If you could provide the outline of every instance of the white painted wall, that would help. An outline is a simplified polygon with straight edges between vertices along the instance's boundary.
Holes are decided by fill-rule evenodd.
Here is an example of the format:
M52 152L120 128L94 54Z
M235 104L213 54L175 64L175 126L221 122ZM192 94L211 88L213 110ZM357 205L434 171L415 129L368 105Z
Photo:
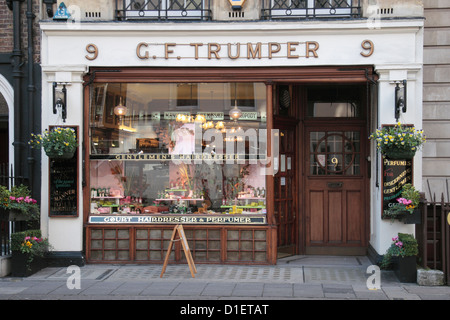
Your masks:
M83 84L82 77L86 71L85 66L69 65L71 66L63 66L51 67L47 66L42 68L42 86L43 90L42 106L42 126L43 130L53 125L79 126L79 143L81 146L82 140L83 109L82 92ZM79 217L48 217L49 207L48 199L49 181L49 159L42 149L42 183L41 224L41 228L44 235L48 237L54 251L81 251L83 240L83 219L82 209L83 205L82 196L82 188L81 173L78 178L79 196ZM63 123L60 111L54 116L52 106L52 94L53 90L52 85L54 81L67 83L67 118L65 123ZM78 152L80 168L78 172L82 172L81 166L82 156L80 147Z

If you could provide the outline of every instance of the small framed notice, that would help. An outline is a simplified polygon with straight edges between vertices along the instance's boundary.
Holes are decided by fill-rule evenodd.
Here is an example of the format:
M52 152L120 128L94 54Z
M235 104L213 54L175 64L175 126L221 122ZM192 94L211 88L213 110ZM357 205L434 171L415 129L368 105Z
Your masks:
M49 158L49 217L78 217L78 147L73 157L69 159ZM78 137L78 127L73 127L77 135Z
M392 160L385 158L383 161L382 171L383 177L383 210L387 209L393 204L397 203L397 198L401 197L402 191L403 186L408 183L412 183L413 179L412 172L413 174L413 160Z

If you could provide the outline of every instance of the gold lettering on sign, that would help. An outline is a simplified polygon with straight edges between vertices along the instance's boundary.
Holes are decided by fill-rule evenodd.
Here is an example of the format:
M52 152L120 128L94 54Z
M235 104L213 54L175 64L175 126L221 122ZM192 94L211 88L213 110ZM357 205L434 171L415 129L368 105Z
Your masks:
M281 45L278 43L273 43L273 42L268 44L269 48L269 59L272 59L274 53L278 53L281 49Z
M221 47L221 45L217 43L208 43L208 59L212 59L212 57L213 53L216 59L220 59L220 57L218 53L220 51ZM213 48L214 47L216 48Z
M364 57L370 57L374 52L374 44L372 41L368 40L364 40L361 44L361 47L365 50L369 52L361 52L360 54Z
M291 54L297 50L295 49L297 48L293 47L299 45L299 42L288 42L287 45L287 57L290 58L300 58L298 57L300 56L296 55ZM308 51L308 47L307 45L307 49Z
M198 52L198 48L199 46L203 46L203 43L190 43L190 46L194 46L195 48L195 59L197 60L199 59Z
M233 56L231 52L232 51L231 48L232 44L229 43L227 44L228 48L228 57L231 59L238 59L240 56L240 43L237 43L236 46L236 55Z
M96 45L92 44L88 44L86 47L86 51L93 56L86 55L85 58L92 61L93 60L95 60L98 56L98 49Z
M258 42L255 49L253 48L253 44L251 43L247 43L247 59L253 58L254 59L255 59L257 55L258 59L261 59L261 44L262 43Z
M172 51L174 50L169 49L169 47L173 47L177 45L174 43L165 43L165 59L169 59L169 54L174 52Z
M142 56L141 53L141 48L142 46L147 47L148 47L148 44L144 42L140 42L142 43L139 43L136 49L136 53L138 57L138 58L143 59L149 59L149 55L148 51L145 51L145 55Z
M204 43L198 42L185 44L169 43L159 43L139 42L136 47L136 55L139 59L144 60L162 58L167 59L193 59L197 60L202 59L215 60L219 60L224 56L229 59L234 60L247 58L248 60L282 58L292 59L307 58L319 58L318 49L319 51L319 43L315 41L300 42L294 41L284 43L274 42L263 43L261 42L251 43L253 42L241 43L227 43L223 44L214 42L210 43ZM94 44L90 44L85 48L90 55L86 55L86 59L93 60L97 58L98 54L98 49ZM176 55L179 46L184 46L191 47L191 55ZM363 48L373 51L373 45L367 41L365 45L363 41ZM227 46L226 50L221 54L222 46ZM153 53L163 51L159 57ZM365 53L360 53L368 56L372 53ZM285 50L285 55L280 53ZM243 51L246 50L246 55ZM207 46L207 48L201 49ZM157 49L163 47L162 49Z
M312 53L314 57L314 58L318 58L317 50L319 49L319 43L314 41L310 41L312 42L306 42L306 58L308 58L311 56L308 54Z

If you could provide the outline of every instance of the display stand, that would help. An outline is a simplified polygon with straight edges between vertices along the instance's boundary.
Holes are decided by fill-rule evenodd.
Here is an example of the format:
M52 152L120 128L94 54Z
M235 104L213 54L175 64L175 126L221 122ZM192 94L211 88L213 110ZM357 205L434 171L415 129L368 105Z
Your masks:
M161 279L163 275L167 266L168 261L174 242L179 241L181 241L183 248L189 267L192 277L195 278L195 273L197 273L197 271L192 257L190 251L189 247L184 231L183 226L180 224L174 227L172 235L170 241L168 248L160 277ZM175 239L177 233L178 233L179 239Z

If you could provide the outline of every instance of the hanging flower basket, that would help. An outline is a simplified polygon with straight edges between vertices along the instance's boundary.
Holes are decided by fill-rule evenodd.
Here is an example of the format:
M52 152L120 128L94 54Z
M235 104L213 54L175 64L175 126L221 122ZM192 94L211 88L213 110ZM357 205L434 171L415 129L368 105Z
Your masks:
M70 150L62 152L62 153L54 151L55 150L46 151L47 156L52 159L70 159L74 156L76 149L72 149L74 150Z
M414 127L402 125L399 121L395 126L386 126L381 129L378 129L368 137L377 143L377 148L383 156L389 159L412 159L419 148L426 142L426 138L423 134L423 130L416 130Z
M394 160L408 160L412 159L415 156L416 150L406 149L393 149L391 150L387 149L384 153L386 158Z
M75 130L70 127L56 127L49 130L46 129L42 135L40 134L36 135L31 133L31 139L28 143L34 148L41 148L43 147L48 157L51 158L69 159L73 157L77 147L78 147L78 143Z

